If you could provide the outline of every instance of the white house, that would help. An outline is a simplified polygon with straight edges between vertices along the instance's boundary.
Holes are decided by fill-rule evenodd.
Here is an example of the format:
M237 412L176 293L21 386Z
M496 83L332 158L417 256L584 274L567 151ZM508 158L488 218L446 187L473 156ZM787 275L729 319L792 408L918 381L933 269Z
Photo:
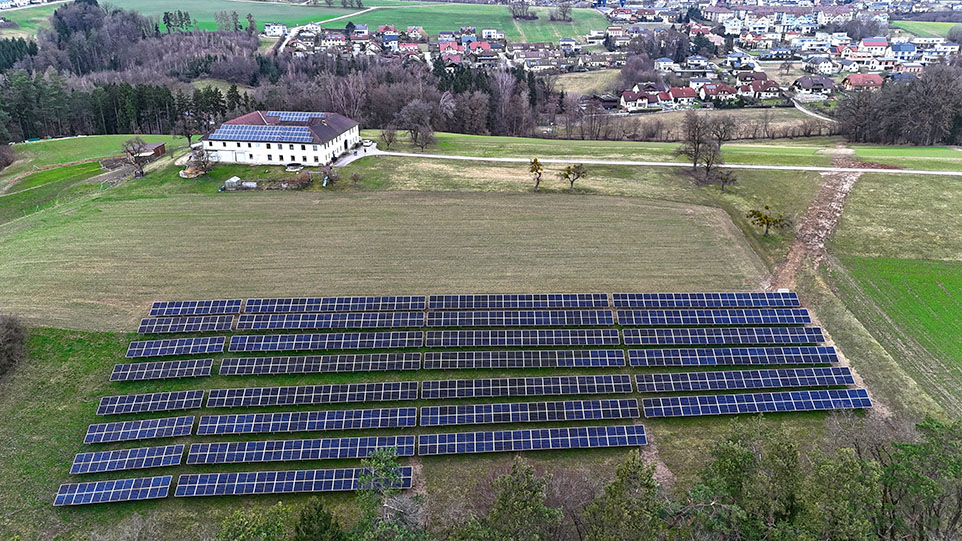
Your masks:
M505 35L503 31L496 29L483 29L481 33L482 40L488 41L491 40L497 41L498 40L505 40Z
M262 165L283 165L291 163L313 166L327 165L361 141L357 122L337 113L275 111L256 111L225 122L213 132L202 138L203 149L216 154L217 161L225 163L240 163Z
M264 27L264 35L274 37L282 37L286 35L288 31L288 29L286 25L278 23L266 23Z

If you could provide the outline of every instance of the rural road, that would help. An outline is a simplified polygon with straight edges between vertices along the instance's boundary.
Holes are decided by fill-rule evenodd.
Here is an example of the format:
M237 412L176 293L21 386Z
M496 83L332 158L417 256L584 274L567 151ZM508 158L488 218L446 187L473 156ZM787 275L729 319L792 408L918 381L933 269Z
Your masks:
M832 123L838 123L835 119L830 118L814 112L806 108L799 102L793 98L792 101L796 109L803 113L816 119Z

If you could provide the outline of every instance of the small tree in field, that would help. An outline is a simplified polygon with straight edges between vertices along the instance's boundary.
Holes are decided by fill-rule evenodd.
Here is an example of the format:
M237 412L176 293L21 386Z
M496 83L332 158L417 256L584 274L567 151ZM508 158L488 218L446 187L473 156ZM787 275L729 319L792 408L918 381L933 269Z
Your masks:
M396 128L393 124L389 124L382 129L379 139L385 150L389 150L391 146L397 139L397 132Z
M411 135L412 143L416 146L423 152L427 146L435 144L436 140L433 128L427 124L420 124L417 130L412 130Z
M538 158L533 158L529 165L529 171L532 175L535 182L534 191L538 191L542 179L543 171L543 167L539 162Z
M569 189L573 191L575 182L579 179L587 177L587 171L583 164L568 165L561 171L558 174L561 179L569 183Z
M733 184L737 182L737 178L734 172L730 170L722 170L716 172L715 176L715 181L720 187L722 192L724 192L726 187Z
M142 176L144 171L143 168L146 163L148 158L144 155L147 148L146 142L141 137L134 137L125 141L123 145L123 150L127 163L133 166L135 170L135 175L138 177Z
M362 178L362 176L357 172L355 172L351 174L350 179L352 183L352 185L356 186L361 182Z
M218 160L218 154L215 152L209 151L202 148L199 148L192 151L189 159L189 163L192 169L199 171L203 174L206 174L210 172L216 164Z
M770 229L781 229L789 227L790 223L788 219L784 217L782 213L775 214L768 205L765 205L762 210L752 209L746 215L753 225L760 227L764 227L764 236L768 236Z

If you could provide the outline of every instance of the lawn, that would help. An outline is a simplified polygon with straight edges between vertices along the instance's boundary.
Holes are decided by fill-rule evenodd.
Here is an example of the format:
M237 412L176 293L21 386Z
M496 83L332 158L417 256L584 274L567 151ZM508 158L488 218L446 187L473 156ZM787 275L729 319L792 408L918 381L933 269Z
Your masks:
M0 195L0 225L49 207L97 191L98 185L84 184L84 180L104 172L98 162L80 164L34 173L17 182L4 194Z
M850 145L855 151L857 157L863 161L879 163L896 166L908 169L957 171L962 170L962 151L951 147L899 147L856 144Z
M555 79L556 87L560 90L570 93L586 95L596 93L611 92L617 90L617 83L620 70L597 70L595 71L567 73L559 75Z
M62 2L57 4L38 6L26 9L22 9L9 11L0 11L0 16L17 23L19 28L11 29L0 29L0 38L35 37L39 29L48 27L48 19L57 8L63 6Z
M891 25L921 37L946 37L950 29L959 23L941 22L911 21L891 21Z

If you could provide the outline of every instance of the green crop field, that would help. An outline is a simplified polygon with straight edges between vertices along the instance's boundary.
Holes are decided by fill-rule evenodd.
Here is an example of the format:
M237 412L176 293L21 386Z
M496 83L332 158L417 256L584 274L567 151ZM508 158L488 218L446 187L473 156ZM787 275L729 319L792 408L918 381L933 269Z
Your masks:
M921 37L947 37L949 29L959 23L934 22L918 21L891 21L891 25Z
M856 155L862 161L879 163L896 166L908 169L962 171L962 150L951 147L900 147L865 145L858 145L852 145Z
M8 191L0 196L0 224L16 219L96 190L98 186L81 183L85 180L103 172L98 162L74 165L35 173L26 177L12 186Z
M0 12L0 16L17 23L18 28L8 28L0 29L0 38L35 37L39 29L49 27L48 18L56 9L63 4L58 4L38 6L30 8L7 11Z

